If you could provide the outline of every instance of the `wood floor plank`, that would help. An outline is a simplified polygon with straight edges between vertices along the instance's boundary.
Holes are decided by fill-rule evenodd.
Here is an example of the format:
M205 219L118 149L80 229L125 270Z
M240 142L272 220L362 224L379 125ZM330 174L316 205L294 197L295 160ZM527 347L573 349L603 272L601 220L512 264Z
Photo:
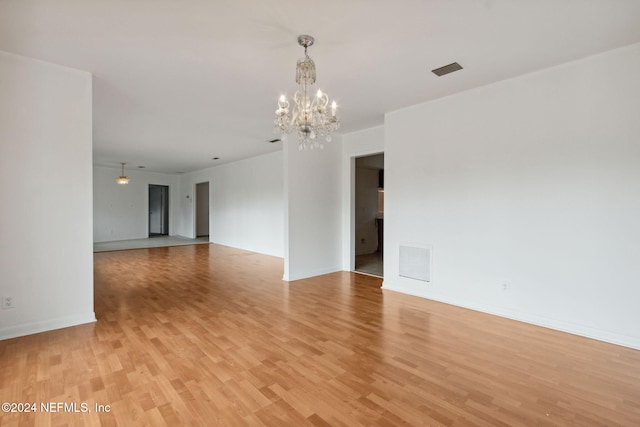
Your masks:
M92 412L0 413L0 426L146 425L259 426L396 426L400 425L487 426L640 426L640 355L639 351L380 289L380 278L342 272L289 283L281 281L283 260L213 244L95 253L95 309L99 322L0 342L0 401L5 402L45 402L86 403ZM96 412L95 404L109 405L109 411Z

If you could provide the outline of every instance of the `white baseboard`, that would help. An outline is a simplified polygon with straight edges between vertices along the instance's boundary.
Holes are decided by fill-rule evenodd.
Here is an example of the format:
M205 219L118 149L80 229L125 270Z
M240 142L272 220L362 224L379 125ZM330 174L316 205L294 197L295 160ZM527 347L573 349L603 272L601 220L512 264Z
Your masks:
M446 298L441 298L422 295L392 286L386 281L383 282L382 289L401 293L444 303L468 309L498 316L505 318L548 328L609 343L640 350L640 337L635 337L564 321L545 317L534 314L505 309L504 308L474 303L464 302Z
M0 329L0 340L2 340L49 331L89 323L96 322L95 313L93 312L83 315L76 315L36 322L22 324L1 328Z
M287 274L286 271L282 279L285 281L294 281L322 275L332 273L339 271L343 271L342 266L335 266L316 270L312 270L304 272L300 272L292 274Z

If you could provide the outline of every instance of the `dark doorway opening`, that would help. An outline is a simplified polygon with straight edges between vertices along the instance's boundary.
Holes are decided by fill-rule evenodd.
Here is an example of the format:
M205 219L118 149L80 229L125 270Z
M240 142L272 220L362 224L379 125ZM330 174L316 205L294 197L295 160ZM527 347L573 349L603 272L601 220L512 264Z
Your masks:
M149 237L169 235L169 187L167 186L150 184L149 187L149 233Z
M210 233L209 228L209 182L204 182L196 184L196 237L202 237L209 236Z
M354 261L355 271L373 275L383 277L384 200L384 153L355 158L355 234L354 238L355 246Z

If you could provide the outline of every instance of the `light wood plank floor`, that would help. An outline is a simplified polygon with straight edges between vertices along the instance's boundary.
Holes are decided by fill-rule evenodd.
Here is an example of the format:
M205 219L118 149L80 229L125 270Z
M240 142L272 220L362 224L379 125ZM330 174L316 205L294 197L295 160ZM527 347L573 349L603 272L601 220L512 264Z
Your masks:
M90 425L317 426L403 425L554 426L640 425L640 351L633 350L379 289L380 279L352 273L337 273L290 283L281 281L283 260L215 245L196 245L95 254L95 300L97 323L0 342L0 401L7 402L86 402L91 413L0 414L2 426ZM110 405L110 412L95 413L94 404Z

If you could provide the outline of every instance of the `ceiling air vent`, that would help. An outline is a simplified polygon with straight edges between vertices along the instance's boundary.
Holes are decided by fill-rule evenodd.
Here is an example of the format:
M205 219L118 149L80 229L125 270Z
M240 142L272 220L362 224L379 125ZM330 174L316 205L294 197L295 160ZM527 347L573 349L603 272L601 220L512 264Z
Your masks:
M439 77L462 69L464 68L459 64L456 62L449 64L431 71Z

